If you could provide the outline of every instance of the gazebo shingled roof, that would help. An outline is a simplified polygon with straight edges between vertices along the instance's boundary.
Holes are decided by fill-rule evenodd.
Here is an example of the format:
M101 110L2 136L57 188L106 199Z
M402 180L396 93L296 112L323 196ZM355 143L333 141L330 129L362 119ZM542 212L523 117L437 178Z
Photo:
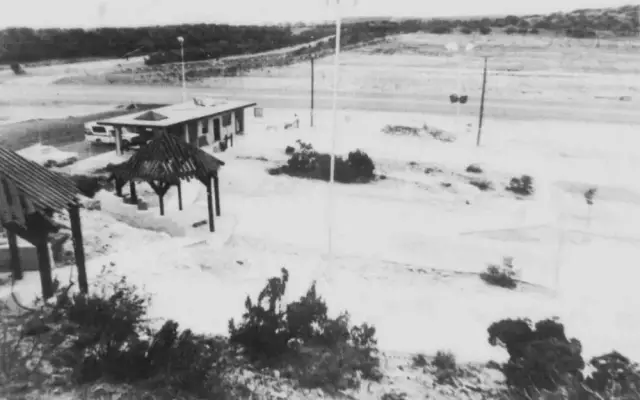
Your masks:
M78 272L78 282L82 292L87 293L88 287L79 208L79 191L73 181L21 156L15 152L5 148L0 148L0 224L6 231L9 245L12 276L16 281L23 278L19 249L16 236L20 236L35 246L38 257L38 267L40 274L43 298L51 298L54 292L48 243L48 235L57 230L50 218L52 213L68 210L70 219L72 240Z
M4 200L3 192L16 190L26 211L36 212L44 216L48 213L61 211L73 206L77 206L79 191L73 181L21 156L15 152L4 148L0 148L0 185L0 212L0 223L5 224L9 222L17 223L22 226L25 221L7 204L3 204Z
M168 134L164 134L142 147L130 159L122 163L108 167L108 171L113 173L117 178L126 181L137 179L148 181L160 181L168 183L176 183L179 179L202 178L215 174L224 162L200 149Z

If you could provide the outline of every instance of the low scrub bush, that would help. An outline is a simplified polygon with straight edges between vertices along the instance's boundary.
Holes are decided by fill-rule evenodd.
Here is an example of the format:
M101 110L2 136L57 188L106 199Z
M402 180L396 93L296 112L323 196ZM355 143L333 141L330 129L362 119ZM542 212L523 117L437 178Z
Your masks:
M483 171L481 167L479 165L475 164L471 164L466 168L466 172L470 173L479 174L483 173Z
M438 351L432 363L436 368L436 379L439 384L454 384L454 380L458 373L458 370L454 354L450 352L446 351Z
M480 278L488 284L490 285L497 286L508 289L515 289L517 286L517 282L515 278L516 274L513 267L513 260L509 257L505 257L501 265L490 264L484 272L480 274Z
M581 371L585 365L581 355L581 343L575 339L568 339L565 334L563 325L557 321L549 319L540 321L533 326L529 320L517 319L506 319L492 324L488 329L489 343L493 346L500 346L505 348L509 355L509 360L501 366L505 376L507 385L513 390L530 398L541 390L555 391L562 386L577 379L581 379Z
M424 367L428 365L428 362L426 358L423 354L417 354L412 357L412 363L414 367L420 368Z
M420 128L408 126L400 125L386 125L381 131L386 134L397 135L419 136L420 132Z
M376 380L380 378L378 370L377 342L375 338L375 328L368 325L352 326L348 314L342 313L336 318L329 318L326 304L316 291L315 282L309 289L306 294L298 300L284 306L282 301L289 278L288 271L283 268L281 276L269 279L265 287L259 294L255 303L248 296L245 303L246 311L237 325L233 319L229 323L230 343L239 346L250 360L259 367L268 367L285 369L287 377L295 379L304 387L337 390L359 387L361 378Z
M477 179L471 179L469 180L469 184L476 187L480 190L483 191L488 191L493 189L493 184L490 180L484 179L479 179L475 178Z
M153 392L158 391L170 393L173 397L188 394L204 398L223 398L227 390L223 378L225 364L222 357L226 345L223 340L197 335L189 330L180 330L176 322L169 320L157 331L149 328L146 314L150 298L140 293L123 278L115 283L105 286L91 294L70 293L69 286L57 292L53 306L46 316L47 325L52 327L50 342L58 344L51 359L54 369L67 377L70 383L82 384L98 381L135 384Z
M83 175L67 175L75 184L78 189L83 195L87 197L92 198L96 195L96 193L103 189L103 178L97 176Z
M269 170L272 175L285 174L292 176L324 180L326 181L330 180L331 167L331 155L315 151L311 145L305 142L297 141L298 149L294 149L289 158L286 165ZM339 156L334 157L334 177L335 181L343 183L363 183L371 181L375 178L375 166L373 160L364 152L360 150L356 150L349 153L346 159ZM288 146L287 152L291 146Z
M519 177L513 177L510 182L506 188L506 190L522 196L528 196L533 194L535 192L533 178L528 175L523 175Z

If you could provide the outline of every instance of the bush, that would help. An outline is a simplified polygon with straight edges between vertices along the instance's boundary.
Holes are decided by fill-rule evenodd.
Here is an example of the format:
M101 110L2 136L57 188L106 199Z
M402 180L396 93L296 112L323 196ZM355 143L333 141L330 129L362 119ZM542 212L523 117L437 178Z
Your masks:
M463 34L468 35L472 33L473 31L472 29L466 26L464 26L460 28L460 32Z
M509 35L515 34L518 30L516 27L510 26L505 29L505 33Z
M103 185L100 177L87 175L67 175L73 181L80 192L85 196L93 199L96 193L103 189Z
M285 154L290 155L291 155L295 152L295 148L292 146L287 146L285 149Z
M282 302L289 276L287 269L282 269L281 276L269 279L266 286L260 293L255 304L248 296L245 302L246 310L238 326L232 319L229 323L230 342L244 350L245 355L258 367L286 368L288 377L297 379L303 387L339 390L359 387L359 375L367 379L379 380L380 376L377 370L379 365L374 328L366 324L351 327L348 314L344 313L334 319L328 317L326 304L316 291L315 283L311 285L307 293L297 301L284 306Z
M470 181L469 179L469 184L478 188L479 190L484 191L488 191L493 189L493 184L490 180L484 179L471 179Z
M68 288L57 292L53 308L47 319L56 327L55 333L67 344L59 348L54 358L56 369L71 371L70 380L79 384L102 380L115 383L136 383L152 390L168 391L176 395L183 392L206 398L218 398L224 394L223 375L224 364L220 362L225 346L223 341L194 334L189 330L179 331L177 322L166 321L160 330L154 331L147 326L146 315L149 297L139 294L135 286L130 285L123 279L93 294L69 294Z
M533 328L528 320L516 319L506 319L492 324L488 329L489 343L493 346L499 345L505 348L509 354L509 360L502 368L508 386L515 390L528 396L532 395L540 390L554 391L567 382L581 378L580 371L585 365L581 355L581 343L575 339L569 340L565 335L563 325L551 319L538 321Z
M480 34L485 35L487 35L491 33L492 32L492 28L488 26L481 26L479 29Z
M11 69L15 75L22 75L26 74L26 72L20 64L16 63L12 63L10 66Z
M412 357L412 362L414 367L421 368L427 366L428 364L426 357L422 354L417 354Z
M522 196L528 196L534 193L533 177L527 175L523 175L520 177L513 177L510 181L509 185L505 188L509 191Z
M508 289L515 289L517 286L517 282L515 279L515 272L513 268L512 258L508 257L504 257L502 265L489 264L486 271L480 274L480 278L488 284Z
M637 364L631 362L628 358L615 351L591 359L589 363L596 369L585 381L586 385L591 389L599 393L610 393L617 397L626 396L640 393L640 371Z
M458 371L456 362L455 357L452 352L438 351L433 361L433 365L437 368L436 374L436 378L439 384L454 384L454 379L457 375Z
M481 167L479 165L475 164L471 164L466 168L466 172L470 173L474 173L478 174L483 173L483 171Z
M316 152L310 144L299 141L297 142L299 149L293 151L286 165L268 171L275 175L283 173L292 176L324 180L326 181L330 180L331 165L331 155ZM375 166L371 158L364 151L357 150L349 153L347 159L337 156L334 159L334 180L342 183L367 182L375 178L374 170Z

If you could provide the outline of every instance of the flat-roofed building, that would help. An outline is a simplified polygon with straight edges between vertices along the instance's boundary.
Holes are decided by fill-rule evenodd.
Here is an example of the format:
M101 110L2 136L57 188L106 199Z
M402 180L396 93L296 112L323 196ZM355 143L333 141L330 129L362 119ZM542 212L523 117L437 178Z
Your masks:
M167 133L182 139L201 148L206 147L214 149L220 149L222 143L233 143L235 135L245 133L245 109L256 106L256 103L243 101L233 101L203 97L196 97L191 101L167 106L151 110L116 117L96 122L101 125L113 126L116 131L116 152L119 156L128 143L123 140L122 134L123 128L139 134L143 141L150 140L163 133Z

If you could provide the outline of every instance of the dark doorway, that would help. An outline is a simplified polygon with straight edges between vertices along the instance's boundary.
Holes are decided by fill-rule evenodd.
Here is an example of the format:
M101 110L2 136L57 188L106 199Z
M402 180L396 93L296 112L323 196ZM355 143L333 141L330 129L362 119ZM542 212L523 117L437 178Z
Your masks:
M221 139L221 128L220 119L218 118L214 118L213 123L214 138L214 142L216 141L220 141Z

